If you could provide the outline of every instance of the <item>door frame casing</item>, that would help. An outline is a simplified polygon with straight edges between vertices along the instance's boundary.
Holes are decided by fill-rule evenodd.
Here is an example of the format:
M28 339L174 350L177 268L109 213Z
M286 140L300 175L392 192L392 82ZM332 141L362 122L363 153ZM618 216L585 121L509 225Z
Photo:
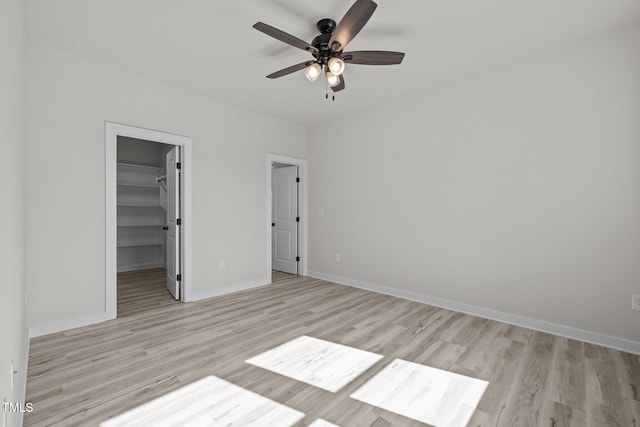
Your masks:
M307 276L308 272L308 217L307 213L308 199L308 167L307 160L271 153L266 153L266 210L265 231L266 237L266 252L267 256L265 272L269 285L272 281L272 184L272 167L273 163L280 163L298 166L298 174L300 181L298 188L298 213L300 217L300 227L298 231L298 245L300 261L298 267L298 275Z
M117 318L117 137L121 136L168 144L181 147L181 162L184 166L181 173L181 216L182 220L180 241L181 249L181 272L182 276L181 293L181 301L186 302L192 300L192 150L192 141L190 137L116 123L106 121L105 126L105 174L106 192L105 215L106 266L105 273L105 312L107 320Z

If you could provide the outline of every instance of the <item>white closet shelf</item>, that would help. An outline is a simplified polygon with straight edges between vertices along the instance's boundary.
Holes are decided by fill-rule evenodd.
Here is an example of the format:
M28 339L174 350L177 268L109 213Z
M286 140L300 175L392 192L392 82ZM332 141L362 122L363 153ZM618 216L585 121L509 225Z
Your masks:
M158 170L162 170L163 168L161 167L148 165L134 164L132 163L118 162L117 165L120 166L130 167L136 169L145 169Z
M139 183L141 184L133 183L117 183L118 188L119 187L127 188L148 189L157 189L159 188L159 184L145 184Z
M158 230L163 225L160 221L156 222L143 222L142 220L132 221L128 221L124 220L119 224L117 226L118 228L131 227L129 228L146 227L158 227Z
M147 203L141 202L125 202L123 203L118 203L117 206L122 207L146 207L159 208L160 210L161 206L159 204L155 204L151 202Z
M163 245L162 241L151 241L147 242L141 241L131 241L127 242L118 242L117 247L120 248L132 247L149 246L154 246Z

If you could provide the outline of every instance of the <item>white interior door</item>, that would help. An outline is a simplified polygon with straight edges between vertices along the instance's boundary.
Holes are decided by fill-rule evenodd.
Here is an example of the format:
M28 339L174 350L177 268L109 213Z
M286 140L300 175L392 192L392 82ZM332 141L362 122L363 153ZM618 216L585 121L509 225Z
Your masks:
M274 168L272 172L272 269L298 275L298 189L297 184L298 170L297 166L287 166L289 167Z
M179 147L175 146L166 156L167 190L167 215L166 232L167 230L166 248L167 282L166 280L167 289L176 300L180 300L180 283L181 279L180 260L180 171L180 157Z

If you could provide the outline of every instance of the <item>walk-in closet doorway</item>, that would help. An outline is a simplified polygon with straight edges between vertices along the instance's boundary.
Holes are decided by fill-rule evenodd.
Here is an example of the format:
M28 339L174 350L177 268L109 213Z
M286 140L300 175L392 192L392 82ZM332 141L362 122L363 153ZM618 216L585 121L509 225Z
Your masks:
M108 319L115 318L120 311L127 312L137 309L142 309L151 301L166 303L174 300L190 301L191 291L191 139L187 137L106 122L106 255L105 312Z

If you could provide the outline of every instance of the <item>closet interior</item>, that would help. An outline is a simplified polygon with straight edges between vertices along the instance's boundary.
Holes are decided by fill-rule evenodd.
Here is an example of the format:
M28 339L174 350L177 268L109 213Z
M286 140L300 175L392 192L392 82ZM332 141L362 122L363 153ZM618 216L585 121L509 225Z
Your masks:
M173 146L165 144L118 136L117 157L117 271L122 272L166 267L166 237L163 229L166 223L166 208L165 163L166 155Z

